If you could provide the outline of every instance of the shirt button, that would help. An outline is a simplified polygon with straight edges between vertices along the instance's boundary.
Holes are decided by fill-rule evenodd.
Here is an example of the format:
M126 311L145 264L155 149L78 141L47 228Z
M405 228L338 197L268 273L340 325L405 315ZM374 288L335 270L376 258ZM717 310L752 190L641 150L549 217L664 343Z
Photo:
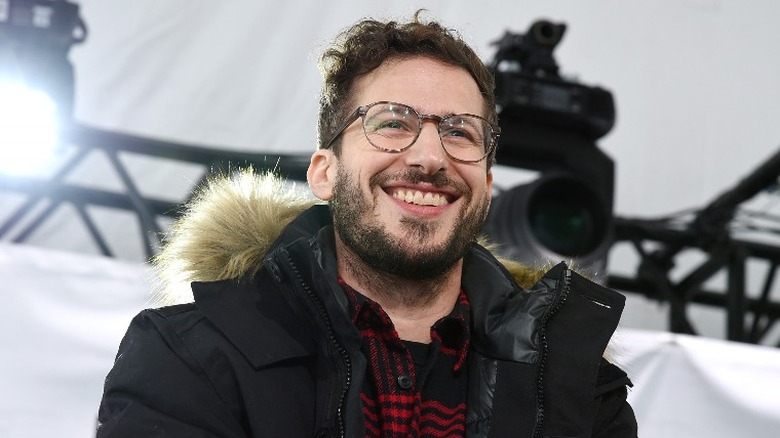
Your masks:
M410 375L406 374L402 374L397 377L397 382L400 388L404 389L408 389L412 387L412 379Z

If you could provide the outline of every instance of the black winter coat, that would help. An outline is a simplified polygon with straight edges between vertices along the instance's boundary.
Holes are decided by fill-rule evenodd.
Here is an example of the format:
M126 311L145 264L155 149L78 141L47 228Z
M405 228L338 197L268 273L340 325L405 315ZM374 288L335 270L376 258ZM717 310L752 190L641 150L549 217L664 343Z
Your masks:
M317 206L298 217L279 237L258 273L251 280L193 283L194 303L144 311L135 318L121 344L114 367L108 375L99 412L98 437L353 437L365 436L360 397L366 366L358 333L348 319L345 295L338 283L327 207ZM463 287L472 305L472 348L469 354L469 387L466 431L468 437L570 437L629 438L637 436L636 420L626 398L628 379L624 372L601 357L622 313L624 297L584 279L561 264L548 272L533 288L524 291L488 251L476 244L464 261Z

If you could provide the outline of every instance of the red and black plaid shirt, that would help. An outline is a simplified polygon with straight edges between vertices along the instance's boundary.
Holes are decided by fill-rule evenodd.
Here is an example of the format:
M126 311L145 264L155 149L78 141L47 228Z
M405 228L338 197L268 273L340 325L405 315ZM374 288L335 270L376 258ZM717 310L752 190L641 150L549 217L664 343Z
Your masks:
M452 312L435 323L431 330L432 344L423 344L401 340L387 314L378 304L354 290L342 281L342 285L350 302L350 317L362 336L364 353L368 361L367 377L361 395L366 428L366 437L456 437L465 435L465 423L467 376L465 363L470 344L470 305L466 296L462 291Z

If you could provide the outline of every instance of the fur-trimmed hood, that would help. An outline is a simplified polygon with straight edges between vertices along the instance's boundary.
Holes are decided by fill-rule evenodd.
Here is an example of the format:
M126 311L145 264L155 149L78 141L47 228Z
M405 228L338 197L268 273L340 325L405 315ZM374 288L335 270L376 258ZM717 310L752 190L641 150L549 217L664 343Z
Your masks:
M189 284L194 281L215 281L242 277L256 273L270 247L283 230L294 218L319 201L312 198L307 190L270 173L259 174L249 169L232 174L212 177L184 208L183 214L168 231L162 251L152 260L159 282L155 285L156 305L166 305L190 302L194 299ZM544 269L531 269L517 262L499 258L522 287L528 287L542 276Z

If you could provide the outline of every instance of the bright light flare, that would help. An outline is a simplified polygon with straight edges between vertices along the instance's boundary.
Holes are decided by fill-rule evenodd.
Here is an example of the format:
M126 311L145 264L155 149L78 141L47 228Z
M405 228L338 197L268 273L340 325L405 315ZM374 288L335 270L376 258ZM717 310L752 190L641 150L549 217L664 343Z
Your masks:
M50 97L41 91L17 83L0 83L0 173L12 175L28 175L38 172L54 159L58 136L57 109L55 104Z

